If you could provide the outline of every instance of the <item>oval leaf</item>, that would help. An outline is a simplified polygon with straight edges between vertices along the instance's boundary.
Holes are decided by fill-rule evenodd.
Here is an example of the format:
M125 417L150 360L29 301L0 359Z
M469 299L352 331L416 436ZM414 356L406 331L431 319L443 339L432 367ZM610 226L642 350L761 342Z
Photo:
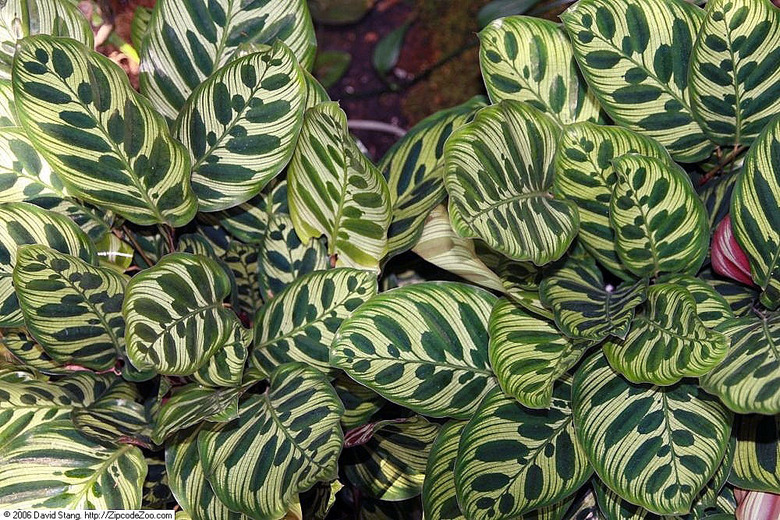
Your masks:
M376 270L387 249L387 229L391 220L390 193L384 178L359 150L347 128L346 116L336 103L324 103L307 111L294 155L288 171L288 183L290 210L296 231L304 242L325 234L328 239L328 253L337 256L336 265Z
M153 267L138 274L128 283L122 310L126 321L126 340L128 357L138 370L153 369L163 375L190 375L205 364L214 353L232 339L236 328L241 327L235 314L223 306L223 300L230 292L229 280L223 269L215 261L203 256L181 253L174 253L164 257Z
M105 370L114 366L118 356L124 349L124 335L125 323L121 313L126 281L124 277L112 270L93 266L80 259L41 245L29 245L19 248L13 276L17 297L29 331L53 359L63 364L73 364L96 370Z
M423 224L431 209L442 201L446 195L444 187L444 144L453 131L469 121L477 110L485 106L484 98L475 97L464 103L450 109L440 111L417 124L385 154L378 166L388 183L392 204L392 220L388 233L388 256L393 256L407 250L416 243L422 232Z
M343 323L331 348L331 364L346 371L349 376L386 398L416 412L435 417L468 418L473 414L482 398L495 384L487 357L487 322L495 297L486 291L460 283L433 282L415 284L383 293L368 301Z
M239 417L236 421L204 430L199 434L198 443L204 472L216 495L230 510L242 512L253 518L273 519L283 516L295 495L310 488L316 481L335 479L337 460L344 440L338 421L344 410L335 392L323 374L300 363L290 363L280 367L271 374L269 390L261 396L251 394L240 406ZM241 459L241 465L233 464L237 457Z
M617 253L623 264L636 276L656 276L662 272L686 272L695 273L701 265L708 251L709 241L709 231L706 212L701 201L696 194L686 173L680 166L667 164L655 158L636 155L625 155L615 159L613 163L617 176L610 207L610 220L615 232Z
M694 162L706 158L713 146L692 116L688 90L688 71L691 51L703 17L703 10L682 0L585 0L577 3L560 16L571 38L575 56L590 87L611 119L621 125L654 138L666 147L675 159L682 162Z
M540 112L529 105L509 100L480 110L473 121L453 133L445 145L446 171L446 184L450 197L449 207L454 229L463 237L479 237L494 249L518 261L530 260L537 265L543 265L562 256L577 233L578 217L574 203L552 199L551 192L553 177L553 160L559 132L555 124Z
M594 96L588 93L586 84L581 80L575 63L571 44L566 34L559 25L551 21L523 16L511 16L494 21L479 33L480 45L480 64L487 91L493 103L508 99L526 102L549 115L561 126L578 121L598 121L600 107Z
M598 353L587 359L575 375L573 387L574 414L578 437L591 463L602 480L622 498L658 514L685 514L690 511L694 499L717 469L726 451L731 428L732 413L715 398L705 393L694 384L682 383L669 387L632 384L614 372L603 355Z
M729 482L740 488L780 494L780 444L780 416L743 415L736 418L735 429L735 434L737 441L733 467L729 477Z
M158 0L155 6L140 53L142 64L140 77L141 91L166 118L174 119L194 89L221 67L233 59L242 45L271 44L278 38L290 48L299 62L307 69L313 64L316 47L314 29L305 0L276 0L272 2L212 0L208 4L201 0Z
M197 203L189 184L189 159L183 146L172 138L163 119L146 100L133 90L124 71L109 59L72 40L37 36L22 40L14 66L14 92L21 121L35 146L68 185L72 192L86 201L105 206L134 223L142 225L166 223L174 227L182 226L191 220L197 209Z
M672 160L664 148L655 140L621 127L596 125L592 123L584 122L567 126L563 129L556 153L554 189L556 195L572 201L577 205L580 221L579 240L598 262L620 277L625 278L629 275L616 253L615 236L609 217L612 193L617 177L612 165L612 160L622 155L635 154L658 158L671 165Z
M430 450L422 490L422 498L424 514L426 518L446 520L465 520L458 505L454 479L454 470L456 462L459 442L466 422L460 421L450 421L442 427Z
M496 520L515 518L521 514L559 501L575 492L591 474L592 470L575 436L570 405L571 383L567 380L556 386L551 408L547 410L529 411L512 398L505 395L497 388L490 392L462 432L455 469L455 479L458 501L466 517L475 520L491 519Z
M780 45L780 11L767 0L714 0L707 3L706 15L692 50L689 83L693 111L712 140L721 145L751 144L765 125L780 109L780 53L776 50Z
M529 314L519 303L502 298L494 307L490 316L490 342L489 346L490 362L502 388L506 394L515 398L526 407L537 409L550 407L553 394L553 384L570 368L575 365L591 343L571 340L559 332L551 321Z
M655 284L647 290L647 304L645 313L636 318L627 337L623 340L610 340L605 343L604 352L613 368L635 383L653 383L659 385L671 385L686 377L696 377L707 373L725 357L728 350L728 341L723 334L707 329L698 316L696 302L691 294L684 288L672 283Z
M238 413L238 400L244 389L239 388L221 389L206 388L194 384L190 384L176 390L170 398L161 405L152 436L152 440L159 445L171 434L203 421L224 422L235 419Z
M754 316L749 318L738 318L725 321L715 329L726 336L730 342L727 354L721 363L700 379L702 388L717 395L729 408L739 413L759 413L772 415L780 413L780 349L780 314L769 317Z
M370 272L346 268L312 273L296 280L270 302L261 308L255 318L255 344L252 355L252 362L260 369L268 373L281 364L293 361L300 361L323 372L330 372L329 348L343 320L349 317L357 307L377 293L376 277Z
M0 205L0 327L15 327L23 325L23 318L12 282L12 276L19 247L26 244L44 244L62 253L73 255L92 264L97 264L97 253L94 245L84 233L68 218L26 203L8 203Z
M734 188L731 206L731 215L734 234L750 262L753 281L764 291L760 300L765 306L774 309L780 306L780 213L777 209L780 203L780 115L767 126L749 150L742 173L739 177Z
M304 78L293 54L283 43L276 43L272 49L236 59L216 72L194 90L174 124L174 133L189 151L192 164L192 187L198 199L200 211L214 211L235 206L250 199L284 168L292 156L296 138L302 122Z

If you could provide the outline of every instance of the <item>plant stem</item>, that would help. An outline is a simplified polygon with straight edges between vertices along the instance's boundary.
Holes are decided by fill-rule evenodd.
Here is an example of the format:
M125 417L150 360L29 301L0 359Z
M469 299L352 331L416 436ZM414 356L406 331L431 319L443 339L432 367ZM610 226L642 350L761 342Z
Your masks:
M354 119L348 121L348 128L356 130L365 130L389 133L397 136L402 137L406 134L405 130L397 126L379 121Z
M699 181L700 185L703 185L710 180L725 168L735 161L738 156L747 148L743 145L734 145L732 151L728 154L713 168L706 173ZM720 148L719 148L717 153L719 154Z

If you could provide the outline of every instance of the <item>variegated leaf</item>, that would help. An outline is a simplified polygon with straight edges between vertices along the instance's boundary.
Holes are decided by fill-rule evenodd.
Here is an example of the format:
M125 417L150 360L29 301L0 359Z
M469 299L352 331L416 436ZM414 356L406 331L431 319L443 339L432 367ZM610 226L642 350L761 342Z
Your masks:
M72 40L40 35L23 39L14 64L14 92L20 119L36 148L67 184L71 192L86 201L111 208L116 213L139 225L166 223L174 227L182 226L192 219L197 209L197 202L189 183L190 163L184 147L171 136L163 119L146 100L133 90L124 71L109 59Z
M147 471L144 457L140 449L128 444L116 445L97 442L79 433L70 418L74 409L91 404L105 388L106 380L89 375L74 377L55 383L19 378L3 378L0 394L0 414L4 419L0 431L0 509L135 509L140 507L143 482Z
M64 0L5 0L0 7L0 56L0 79L11 79L14 56L18 49L17 44L23 37L38 34L44 34L75 39L91 48L93 44L93 34L88 22L72 1Z
M358 149L347 128L346 116L336 103L324 103L307 111L294 155L288 170L288 183L290 210L295 229L303 242L325 235L328 240L328 253L336 256L336 266L355 267L378 271L380 261L387 251L387 231L391 217L391 200L386 181L379 172Z
M0 127L18 127L20 125L13 97L13 89L11 81L7 79L0 79Z
M174 125L174 133L189 151L192 164L192 187L198 199L200 211L214 211L232 207L249 200L283 169L290 160L303 117L303 100L304 78L294 55L283 43L278 42L271 49L236 59L217 71L195 89L183 107Z
M44 374L58 374L69 373L68 369L52 359L39 343L23 328L10 329L0 330L0 344L7 349L10 354L24 366L35 370Z
M169 399L162 404L152 434L152 439L155 443L160 444L173 433L187 428L203 421L214 422L226 422L235 419L238 415L238 406L239 398L245 390L244 388L232 388L226 389L208 388L194 384L190 384L176 389Z
M749 315L758 299L759 293L755 289L713 273L711 269L705 269L700 272L699 277L716 290L724 299L728 304L736 317L743 317Z
M462 237L479 237L491 247L515 260L522 261L530 260L537 265L543 265L562 256L577 233L578 219L576 208L572 202L553 199L551 193L554 171L553 162L559 131L555 124L538 110L525 103L509 100L480 110L473 121L454 132L445 145L446 171L445 181L449 197L449 209L453 227Z
M378 166L387 181L390 192L392 207L392 219L388 233L388 256L393 256L407 250L415 244L420 236L426 217L434 206L440 203L446 195L444 187L444 144L453 131L472 119L475 112L486 105L482 98L476 97L456 107L440 111L417 124L385 154Z
M763 491L780 495L780 416L752 415L742 415L737 417L735 424L735 434L737 441L733 467L729 477L729 482L743 489Z
M473 414L483 397L496 384L488 362L487 347L488 339L487 322L495 297L486 291L469 285L449 282L427 282L393 289L370 299L343 323L331 347L330 360L334 367L345 370L349 376L387 399L419 413L434 417L468 418Z
M571 338L598 342L609 336L623 338L627 335L633 319L635 308L644 301L647 283L645 279L633 283L627 282L617 287L605 283L600 270L593 260L571 261L548 275L540 284L540 294L542 303L553 310L556 326L565 334Z
M604 344L604 352L612 367L633 383L652 383L658 385L671 385L686 377L694 377L704 375L723 360L728 350L728 340L723 334L708 329L699 317L696 301L688 290L675 283L659 283L647 289L647 305L644 313L636 318L626 339L611 339Z
M623 264L637 276L656 276L662 272L676 272L695 273L701 265L708 251L710 233L703 204L693 189L690 179L681 167L669 164L655 158L636 155L624 155L613 160L613 166L617 175L610 206L610 221L615 231L617 253Z
M669 387L662 387L630 383L612 369L602 353L596 353L587 359L575 374L573 386L573 409L578 438L600 478L622 498L658 514L680 515L689 512L695 498L716 471L725 454L731 429L732 413L718 401L692 383L685 382Z
M554 191L556 195L572 201L577 205L580 221L579 241L598 261L616 275L625 278L629 275L619 258L615 249L615 235L609 217L613 188L618 179L612 165L613 158L628 154L637 154L657 158L671 165L672 160L667 151L655 140L627 129L615 126L602 126L587 122L568 125L562 132L555 159Z
M667 277L662 280L683 288L693 297L696 307L696 314L706 328L712 329L727 319L734 318L734 313L726 300L705 280L686 275Z
M146 456L148 470L145 482L143 488L142 509L172 509L176 503L168 485L168 475L165 466L163 455L156 455L153 457Z
M709 228L714 231L718 223L729 214L733 190L735 184L740 175L739 171L728 174L719 176L707 182L703 187L699 188L699 195L703 202L708 215Z
M277 368L270 376L270 388L262 395L250 395L240 404L239 419L226 424L210 426L199 434L198 442L203 470L217 497L231 510L242 512L254 519L275 520L284 514L297 493L310 488L315 482L335 478L337 461L342 446L343 438L339 423L343 408L335 392L323 374L300 363L290 363ZM241 458L241 465L233 463L237 458Z
M416 415L407 420L397 421L388 421L375 431L370 439L365 443L345 450L341 462L344 474L350 482L371 497L386 501L397 502L419 495L422 489L427 462L431 447L440 429L438 424L429 422L421 416Z
M689 83L692 110L708 135L713 141L721 145L750 145L765 125L780 109L780 53L775 50L780 46L780 12L767 0L711 0L706 7L706 14L692 50Z
M682 0L586 0L577 3L560 16L572 42L575 56L588 84L611 119L621 125L654 138L666 147L674 158L681 162L694 162L706 158L713 146L692 114L688 89L688 71L691 51L703 18L703 10Z
M454 231L446 207L441 204L433 209L426 219L419 239L412 250L418 255L427 261L467 280L487 288L500 291L504 290L501 280L494 272L489 269L476 253L474 240L463 238Z
M547 410L529 410L496 388L489 393L461 434L454 474L458 501L466 517L475 520L491 519L495 520L515 518L520 515L558 502L575 492L591 476L592 470L575 436L570 400L571 384L569 378L556 386L551 407Z
M258 282L258 247L234 241L230 245L223 259L232 272L236 281L237 297L241 307L241 311L246 312L249 316L253 316L262 304Z
M764 292L761 296L761 302L772 310L780 305L780 213L777 209L780 203L780 116L776 116L764 129L748 153L742 173L739 177L734 188L730 212L734 235L749 259L753 280Z
M535 409L550 408L553 397L553 384L570 368L575 365L583 354L592 343L585 341L575 341L562 334L551 321L528 313L523 307L508 299L501 299L493 308L490 317L490 340L489 347L490 363L505 393L515 398L526 407Z
M341 419L342 426L346 429L356 428L366 424L369 420L386 402L383 398L368 388L356 382L348 377L344 374L340 373L333 382L334 387L338 395L344 406L345 411Z
M137 369L155 369L159 374L174 375L186 375L191 374L207 363L210 357L234 339L234 330L241 326L235 314L223 306L223 299L229 294L230 288L228 277L216 261L202 256L185 253L176 253L164 256L155 266L136 275L127 286L122 310L126 321L126 337L128 357Z
M533 314L552 320L554 314L542 304L539 292L539 285L542 278L543 270L529 262L516 262L503 257L494 268L501 280L504 294L511 300Z
M244 515L230 510L216 496L204 473L198 448L198 436L201 430L196 428L186 431L180 432L165 443L165 454L166 468L168 475L168 483L177 502L192 520L249 520Z
M136 386L125 381L121 378L115 377L110 382L107 388L99 395L95 401L86 406L74 409L71 414L72 422L82 434L105 443L119 443L127 439L132 440L127 444L148 445L151 432L150 418L144 406L139 402L141 397Z
M446 520L465 520L458 504L454 479L454 471L461 434L467 423L463 421L450 421L441 428L438 435L431 448L425 472L425 478L422 489L422 498L424 514L426 518Z
M28 330L49 355L58 363L78 365L97 370L105 370L114 366L118 356L124 349L124 333L125 323L121 313L126 278L112 270L93 266L76 257L62 253L43 245L28 245L19 248L13 278L16 293Z
M548 114L561 126L580 121L596 121L600 118L598 101L589 91L580 76L574 58L571 44L566 34L559 25L551 21L523 16L510 16L493 21L479 33L480 43L480 64L487 92L494 103L507 99L523 101Z
M153 10L151 8L141 5L137 5L133 11L133 13L130 30L131 43L136 50L141 49L143 44L143 41L147 33Z
M20 128L0 128L0 202L19 202L32 201L39 198L66 198L66 190L58 176L54 173L49 165L34 148L24 131Z
M211 358L196 372L192 374L192 378L200 384L210 387L233 387L241 384L244 376L244 371L253 338L253 329L246 329L242 326L238 326L233 329L233 337L226 342L223 348L217 350Z
M329 361L329 348L342 322L352 314L355 309L377 293L376 277L370 272L348 268L341 268L327 271L314 272L295 281L260 310L255 318L255 340L252 355L252 363L268 373L281 364L298 360L325 373L332 371Z
M728 352L722 362L700 378L701 387L718 396L729 408L739 413L780 414L780 338L780 315L765 317L759 315L746 318L735 318L721 323L716 330L725 335L730 342Z
M230 0L159 0L155 6L140 53L142 63L140 79L142 92L165 117L174 119L193 90L216 71L234 58L242 44L272 44L277 38L290 47L298 61L306 68L310 68L314 59L316 45L313 25L309 16L307 4L304 0L276 0L272 2L257 0L234 1Z
M18 248L26 244L43 244L63 253L72 255L92 264L97 264L97 252L94 245L89 239L70 219L52 212L44 210L27 203L0 203L0 327L17 327L23 325L23 319L18 300L12 285L12 275L16 261Z

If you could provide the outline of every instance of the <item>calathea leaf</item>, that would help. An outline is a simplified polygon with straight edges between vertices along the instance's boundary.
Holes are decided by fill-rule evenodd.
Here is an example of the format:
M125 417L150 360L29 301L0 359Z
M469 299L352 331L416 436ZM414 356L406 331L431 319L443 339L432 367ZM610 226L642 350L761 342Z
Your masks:
M474 241L460 236L453 230L449 215L445 206L439 205L433 209L426 219L420 237L413 249L415 253L427 261L458 276L489 289L503 291L504 287L499 277L487 267L477 254Z
M193 379L203 385L210 387L234 387L240 385L244 377L244 368L253 338L253 329L246 329L242 326L238 326L233 329L233 336L225 344L223 348L217 350L213 356L196 372L192 374Z
M0 413L5 419L0 427L0 509L30 508L63 509L135 509L141 506L142 485L147 471L145 459L140 449L128 444L118 445L97 442L79 433L71 420L71 414L76 408L90 405L105 388L106 379L84 374L55 383L19 378L3 378L0 393Z
M348 377L344 374L340 373L333 382L334 387L338 395L344 406L345 411L341 419L342 428L349 429L356 428L367 423L369 420L386 402L383 398L368 388L356 382Z
M38 34L43 34L60 37L72 38L91 48L93 47L93 34L88 22L73 2L58 0L6 0L0 7L0 60L0 79L11 79L14 56L18 49L17 44L23 37Z
M378 167L387 181L389 187L392 205L392 220L388 233L388 256L393 256L407 250L417 242L427 216L431 209L442 201L446 194L444 187L444 144L453 131L469 121L477 110L485 106L483 98L475 97L465 103L447 110L440 111L417 124L386 153Z
M596 122L599 118L599 104L579 76L570 41L559 25L551 21L523 16L510 16L492 22L479 33L480 43L480 65L488 94L494 103L507 99L523 101L548 114L560 125L589 120Z
M11 81L6 79L0 79L0 127L4 128L9 127L16 127L20 126L13 97L13 89Z
M454 478L454 472L461 433L466 425L466 421L450 421L442 427L431 448L426 468L422 491L423 508L425 517L445 520L459 520L464 519L457 501Z
M33 201L40 198L63 198L67 196L62 182L49 165L32 146L24 131L20 128L0 128L0 195L0 202L18 202Z
M659 385L671 385L686 377L696 377L707 373L725 357L728 350L728 340L723 334L707 329L698 316L696 302L688 290L673 283L659 283L647 289L647 305L644 313L635 319L630 331L625 339L611 339L604 344L604 352L613 368L635 383L653 383Z
M761 302L772 310L780 305L780 230L780 214L777 210L780 199L780 179L777 174L780 170L780 116L773 119L762 132L748 152L743 170L735 185L731 205L731 215L733 230L738 242L747 255L750 262L753 280L764 292L761 296Z
M124 71L110 60L75 41L40 35L22 40L14 65L14 92L21 121L35 146L68 185L72 193L88 202L108 207L131 222L142 225L165 223L177 228L189 222L198 208L189 183L190 163L184 147L172 138L163 119L146 100L133 90Z
M390 192L382 175L359 150L347 129L346 116L336 103L324 103L307 111L294 155L288 170L289 203L292 219L299 237L304 241L324 235L328 238L328 253L337 257L336 265L376 270L387 249L387 229L391 220Z
M487 348L488 337L487 322L495 297L486 291L465 284L446 282L428 282L397 288L371 298L343 323L331 347L330 358L332 366L345 370L349 376L386 398L418 413L436 417L468 418L473 414L483 397L496 383L488 363Z
M570 261L548 275L540 284L540 295L543 303L552 309L557 327L570 338L588 340L598 342L609 336L624 338L628 332L634 316L634 309L644 301L647 281L643 280L614 287L605 283L601 272L593 260L585 261Z
M514 518L522 514L557 502L573 493L585 482L592 472L584 453L575 436L570 400L571 384L569 378L556 386L551 406L548 410L530 411L496 388L488 394L475 415L462 431L454 473L458 501L466 518L481 520L490 518L495 520Z
M283 43L277 42L273 48L236 59L217 71L195 89L183 107L174 125L176 135L189 151L192 164L192 187L198 199L200 211L213 211L235 206L250 199L284 168L291 158L303 115L303 98L304 78L294 55Z
M721 175L708 181L704 186L699 189L699 195L703 202L708 214L708 220L710 225L710 229L714 231L719 222L729 214L733 190L735 184L740 175L741 167L737 172L733 172L725 175Z
M326 246L323 240L310 240L306 243L302 243L295 230L289 212L287 183L283 180L267 194L260 194L249 201L224 211L216 213L221 226L238 239L249 244L256 245L258 254L258 281L262 298L268 302L288 284L305 274L330 267Z
M706 214L701 201L696 194L686 173L678 165L670 165L654 158L637 155L625 155L612 160L617 176L610 207L610 220L615 232L617 253L623 264L636 276L656 276L662 272L696 272L706 256L709 244L709 231Z
M714 142L723 145L751 144L765 125L780 110L780 54L774 50L780 46L780 13L768 2L761 0L740 0L734 1L716 0L707 3L706 14L692 50L689 82L692 108L707 133Z
M71 416L73 423L81 433L99 441L110 442L120 442L125 439L132 439L134 444L148 445L151 432L150 419L143 405L139 403L140 397L137 387L116 376L110 382L106 389L99 395L95 401L82 408L77 408L72 411Z
M726 451L731 427L732 413L717 400L693 384L685 382L668 387L632 384L614 371L601 353L596 353L586 360L575 375L573 386L573 409L578 437L590 462L602 480L622 498L658 514L685 514L691 509L694 499L717 469Z
M124 331L125 323L121 313L126 278L112 270L93 266L76 257L61 253L44 245L28 245L19 248L13 275L14 287L28 330L53 359L63 364L73 364L97 370L104 370L114 366L118 356L124 349Z
M720 324L716 329L730 340L728 352L722 362L700 379L701 387L716 395L730 408L739 413L780 414L780 353L777 346L780 342L780 315L775 314L768 317L758 316L731 319Z
M169 399L162 404L155 425L151 440L160 445L171 434L177 431L185 429L202 421L219 422L226 422L237 418L239 397L246 390L240 387L227 389L209 388L194 384L176 389Z
M218 263L206 257L184 253L174 253L164 257L153 267L138 274L128 283L122 310L126 321L127 354L136 369L155 369L159 374L174 375L186 375L191 374L207 363L211 356L233 339L235 329L241 325L233 312L223 306L223 300L230 291L229 279Z
M780 466L780 416L754 415L738 415L735 422L735 435L737 439L733 468L728 478L729 482L742 489L761 491L780 494L780 474L778 470Z
M591 90L598 98L603 108L616 123L655 138L666 147L675 159L682 162L694 162L705 158L713 146L692 115L688 89L688 71L691 51L704 15L700 8L681 0L588 0L577 3L560 16L572 42L575 56Z
M271 44L278 38L290 48L299 62L306 68L310 68L314 59L316 44L313 26L305 0L277 0L272 2L252 1L214 0L207 3L202 0L162 0L156 3L144 42L140 52L143 65L140 77L141 91L163 115L171 119L175 118L193 90L216 71L234 58L242 44Z
M238 420L225 424L211 426L199 434L198 443L204 472L218 498L232 510L245 513L252 518L274 520L283 515L296 493L310 488L315 482L335 478L337 459L342 447L343 437L338 422L344 408L323 374L300 363L291 363L280 366L271 375L269 388L262 396L250 395L240 405ZM236 466L233 461L240 456L242 464Z
M409 419L397 421L392 420L383 422L373 433L370 439L363 444L345 449L341 464L345 475L349 481L370 496L383 501L396 502L420 495L425 476L425 471L430 450L440 428L438 424L429 422L421 416L416 415Z
M700 272L699 277L714 289L721 295L728 304L736 317L743 317L749 315L758 299L759 293L753 288L726 278L718 276L710 269L705 269Z
M258 283L258 247L234 241L230 245L223 259L232 272L236 282L236 294L242 311L253 317L262 304Z
M577 205L580 221L578 239L598 262L620 277L625 279L629 275L619 258L615 249L615 233L610 222L609 215L613 188L618 179L612 165L613 158L628 154L637 154L657 158L671 165L672 160L667 151L655 140L627 129L615 126L602 126L587 122L568 125L563 129L555 158L554 192L558 196L572 201Z
M168 485L168 477L162 453L159 455L155 454L154 458L147 456L146 460L148 469L146 480L144 481L142 503L142 508L153 509L169 509L175 506L175 501Z
M204 473L198 448L198 436L203 427L197 427L189 430L180 432L165 443L165 460L168 477L168 483L177 502L192 520L247 520L245 516L231 510L217 498Z
M255 318L255 341L251 361L268 374L277 366L290 361L300 361L323 372L330 372L329 347L344 319L348 318L358 306L376 294L377 284L374 274L366 271L348 268L342 268L312 273L296 280L270 302L261 308Z
M23 328L8 329L0 330L0 344L17 360L24 366L44 374L59 374L72 372L65 367L52 359L39 343Z
M12 282L12 276L19 247L26 244L41 244L49 246L62 253L69 254L91 264L97 263L97 253L94 245L84 233L68 218L26 203L0 203L0 327L15 327L23 325L23 318Z
M539 284L542 278L543 270L529 262L516 262L502 256L494 268L503 285L503 291L507 298L535 315L552 320L554 314L542 304L539 292ZM481 254L482 259L486 257Z
M592 342L580 340L576 341L568 338L559 331L551 321L531 314L512 300L502 299L493 307L490 317L490 340L489 347L490 363L504 392L529 408L550 408L553 397L553 384L570 368L574 366Z
M576 234L578 225L577 211L573 203L554 199L551 194L554 170L553 162L559 131L553 122L536 109L524 103L510 100L482 109L473 121L454 132L445 145L446 171L446 187L450 196L449 207L454 229L463 237L479 237L491 247L515 260L522 261L530 260L537 265L543 265L562 256Z
M688 291L695 301L697 315L706 328L712 329L724 321L735 316L727 301L705 280L686 275L680 275L664 278L663 282L672 284L683 288Z

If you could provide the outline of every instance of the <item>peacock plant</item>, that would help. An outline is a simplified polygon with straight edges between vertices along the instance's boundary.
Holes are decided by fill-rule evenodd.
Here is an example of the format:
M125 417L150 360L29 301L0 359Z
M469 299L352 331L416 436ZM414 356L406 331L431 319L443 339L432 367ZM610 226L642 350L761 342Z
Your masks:
M141 93L134 91L121 68L92 50L92 32L69 0L9 0L0 4L0 224L0 508L180 508L178 517L196 520L323 518L335 507L352 507L356 517L492 520L573 518L722 520L736 517L735 488L780 494L780 12L766 0L710 0L704 9L682 0L580 0L561 15L562 24L521 16L497 19L479 33L481 67L488 95L430 116L412 129L375 166L350 135L345 114L309 73L316 46L306 1L161 0L132 27L141 55ZM410 250L439 268L404 274L416 265Z

